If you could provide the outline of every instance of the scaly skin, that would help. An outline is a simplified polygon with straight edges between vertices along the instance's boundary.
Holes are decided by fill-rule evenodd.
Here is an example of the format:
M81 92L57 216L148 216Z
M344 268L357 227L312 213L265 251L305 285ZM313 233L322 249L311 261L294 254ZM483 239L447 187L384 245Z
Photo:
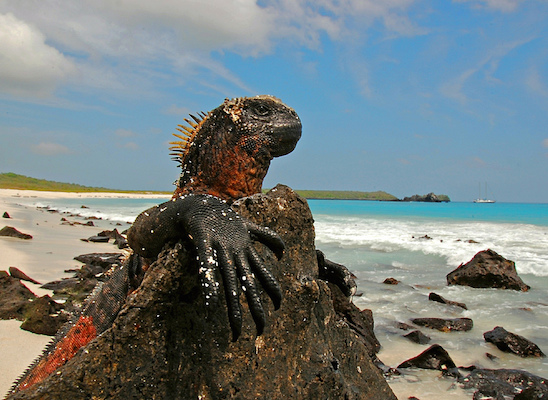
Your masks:
M241 331L242 319L239 298L240 289L245 291L246 298L260 336L265 325L265 314L260 300L257 279L271 298L275 307L279 307L282 297L280 287L252 245L254 239L266 244L280 259L285 245L277 233L241 218L229 205L239 198L259 193L272 158L287 154L294 149L301 135L301 122L295 111L270 95L228 100L201 118L192 117L197 123L189 121L191 128L180 126L187 138L180 136L182 142L173 142L175 159L182 165L182 173L172 200L146 211L139 215L128 233L128 242L134 253L123 266L113 272L112 278L90 296L81 314L59 332L40 358L32 365L14 385L12 392L22 390L39 382L65 363L81 348L110 326L121 308L128 292L139 286L142 276L143 257L146 265L155 259L166 243L178 240L189 240L195 245L199 264L199 272L206 304L217 307L222 278L233 340L237 339Z

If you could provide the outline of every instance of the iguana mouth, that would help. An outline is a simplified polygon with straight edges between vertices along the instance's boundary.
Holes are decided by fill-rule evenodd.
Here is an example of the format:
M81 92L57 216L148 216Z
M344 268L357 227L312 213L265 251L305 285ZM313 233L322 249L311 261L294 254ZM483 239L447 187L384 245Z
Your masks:
M301 137L302 131L302 125L299 123L292 126L287 126L283 128L276 130L276 134L273 137L273 141L277 142L271 152L272 157L279 157L288 154L294 150L297 144Z

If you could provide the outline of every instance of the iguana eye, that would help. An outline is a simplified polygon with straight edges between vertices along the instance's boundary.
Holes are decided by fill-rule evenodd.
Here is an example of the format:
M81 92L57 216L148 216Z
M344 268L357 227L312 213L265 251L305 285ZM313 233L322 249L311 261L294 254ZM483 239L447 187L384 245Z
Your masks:
M262 104L260 104L255 107L255 111L257 115L262 116L266 116L270 114L270 109L264 105Z

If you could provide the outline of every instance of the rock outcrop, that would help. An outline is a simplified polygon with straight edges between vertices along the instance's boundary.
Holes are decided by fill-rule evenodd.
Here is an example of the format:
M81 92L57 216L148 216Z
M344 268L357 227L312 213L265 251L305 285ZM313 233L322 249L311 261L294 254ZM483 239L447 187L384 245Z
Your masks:
M504 400L519 399L523 400L544 399L548 399L548 384L546 379L522 370L502 369L495 370L477 368L465 377L460 379L460 381L465 389L476 389L473 399L487 399Z
M31 236L33 235L23 233L16 229L16 228L10 226L6 226L0 230L0 236L14 237L17 238L26 240L34 238Z
M527 291L531 288L524 283L518 275L515 267L515 263L501 256L493 250L488 249L480 252L475 255L472 260L465 264L461 264L458 268L448 274L446 278L449 285L462 285L477 288L490 288L511 289L521 291Z
M443 332L456 331L470 331L473 327L473 323L472 319L468 318L456 318L452 319L434 318L423 317L421 318L417 318L411 319L411 322L417 325L432 329L435 329Z
M444 195L439 195L439 196L433 193L429 193L425 195L420 195L416 194L412 196L408 197L404 197L401 201L406 202L449 202L450 200L448 196Z
M444 375L455 376L460 376L457 367L445 349L438 344L434 344L426 350L417 356L406 361L400 364L397 368L408 368L413 367L425 369L432 369L442 371Z
M513 353L522 357L545 357L545 355L536 344L522 336L509 332L502 327L498 326L491 331L485 332L483 335L485 340L497 346L501 351Z
M467 306L463 303L450 300L446 299L440 295L437 294L433 292L432 291L429 295L429 300L437 302L448 305L456 306L464 309L467 310Z
M0 314L0 319L15 319L23 321L21 328L28 331L39 334L52 335L67 321L67 316L60 313L63 306L55 302L47 295L38 297L28 289L25 285L21 283L21 278L8 275L5 271L0 271ZM17 269L10 268L10 272L14 270L18 271L30 280L32 279Z
M313 219L306 201L295 194L289 188L278 186L266 195L260 194L240 200L234 207L242 215L262 225L270 226L281 235L286 245L285 255L279 261L262 245L256 247L280 283L284 296L280 310L275 311L267 295L262 293L267 322L263 335L256 337L255 326L243 296L241 300L244 319L241 337L232 343L224 298L216 309L206 308L202 297L193 250L183 243L168 245L149 269L140 287L129 296L113 326L83 349L71 360L42 383L14 395L9 399L80 399L84 398L211 399L287 399L396 399L369 354L376 347L361 331L370 325L363 314L345 299L344 306L336 304L343 296L337 287L319 279L314 239Z
M418 330L414 330L409 333L402 336L409 340L418 344L428 344L431 340L431 338L422 333L422 332Z

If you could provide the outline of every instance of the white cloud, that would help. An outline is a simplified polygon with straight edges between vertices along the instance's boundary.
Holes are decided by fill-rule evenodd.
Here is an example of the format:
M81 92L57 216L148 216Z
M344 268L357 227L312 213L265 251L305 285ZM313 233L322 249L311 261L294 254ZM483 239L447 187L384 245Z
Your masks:
M34 153L41 155L48 156L53 156L61 154L65 154L70 153L69 148L61 144L50 142L42 142L37 145L32 146L31 149Z
M513 50L531 41L532 37L527 39L519 40L503 43L491 49L474 65L466 70L456 77L441 85L440 92L447 97L458 101L465 104L469 100L464 89L466 84L480 71L484 72L485 80L493 84L498 84L502 82L493 76L497 70L501 60Z
M253 91L237 76L211 56L212 52L232 51L244 56L258 56L269 53L278 43L286 42L318 49L321 37L326 35L335 40L362 33L375 21L381 21L387 33L406 36L425 33L406 16L406 11L417 0L264 0L221 0L200 1L180 0L84 0L76 1L40 0L1 0L0 10L8 20L0 22L0 30L9 40L0 35L0 54L11 56L1 58L2 90L12 93L16 89L22 92L37 91L46 94L54 90L58 83L77 70L80 78L79 86L111 90L142 88L155 78L190 80L205 70L211 75L201 82L220 92L228 92L219 82L227 83L246 91ZM15 40L14 29L19 28L27 39L23 46Z
M0 90L15 95L31 95L42 97L49 95L55 88L58 82L75 71L74 66L61 52L47 44L45 36L36 28L17 18L12 14L0 14Z
M492 9L497 11L506 12L511 12L515 10L524 0L453 0L461 3L467 2L472 3L473 7L480 8Z

